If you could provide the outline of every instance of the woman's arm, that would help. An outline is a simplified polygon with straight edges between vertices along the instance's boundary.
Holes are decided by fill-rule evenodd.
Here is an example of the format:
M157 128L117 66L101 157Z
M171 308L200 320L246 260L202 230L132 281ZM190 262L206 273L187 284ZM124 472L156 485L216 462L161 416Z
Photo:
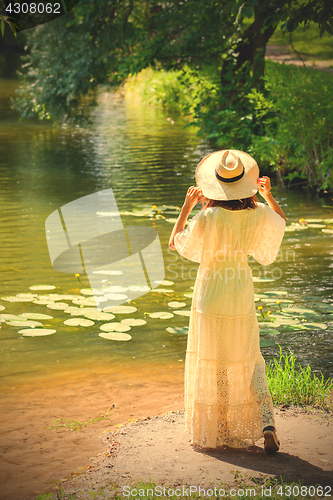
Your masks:
M188 189L180 214L171 234L169 242L169 248L173 250L176 249L174 243L174 239L175 235L183 230L185 226L186 221L192 210L196 204L204 199L201 189L193 186Z
M272 209L277 213L286 221L286 218L284 213L280 206L274 198L270 191L271 187L270 177L264 176L262 177L257 179L257 181L259 185L259 192L268 204L268 206Z

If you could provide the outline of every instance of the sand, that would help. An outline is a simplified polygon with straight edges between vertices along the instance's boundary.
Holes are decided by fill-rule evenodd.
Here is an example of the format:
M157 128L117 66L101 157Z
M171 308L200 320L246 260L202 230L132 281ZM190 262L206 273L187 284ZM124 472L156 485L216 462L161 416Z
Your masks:
M33 380L10 387L1 389L0 418L1 423L0 430L1 451L0 456L0 500L25 500L38 493L49 489L65 476L69 475L80 467L87 467L98 453L105 451L106 447L100 437L102 430L114 429L116 424L123 423L132 418L140 418L159 413L182 408L183 404L183 364L167 364L163 369L150 363L148 367L137 366L129 370L111 367L105 371L73 371L55 374L48 382L45 378ZM74 426L63 426L71 420L86 424L73 431ZM110 409L108 417L92 423L91 419L97 419ZM56 426L53 420L63 418Z
M1 436L2 450L1 463L1 500L29 500L42 493L64 489L65 494L75 493L77 499L92 499L91 493L96 494L96 498L106 498L114 492L114 484L121 488L140 478L146 481L152 479L156 485L174 487L178 485L203 487L235 484L235 475L244 478L283 477L284 481L304 481L309 484L333 485L333 416L324 412L289 408L276 410L277 425L282 445L280 453L269 457L263 450L262 440L249 450L207 450L194 448L184 430L182 368L175 365L162 373L142 368L137 370L137 378L133 382L133 373L99 373L58 378L48 385L29 384L29 392L24 392L23 385L14 397L9 390L3 392ZM68 426L60 427L71 420L88 423L74 431ZM108 413L107 417L93 423L90 421ZM99 488L104 488L105 496L97 495ZM56 425L55 419L64 419Z
M244 481L259 491L259 484L266 476L278 479L283 478L284 482L303 481L303 484L327 486L326 493L332 493L333 479L333 457L332 452L333 438L332 429L333 417L314 411L305 412L298 409L291 409L284 411L276 409L276 418L283 447L276 455L268 456L263 449L263 440L249 450L234 450L226 448L218 450L201 449L191 446L189 437L184 430L184 411L175 411L126 424L114 432L104 432L101 437L107 448L90 466L87 471L62 481L58 487L67 495L72 494L80 500L92 498L92 494L101 493L95 498L109 498L116 492L124 494L142 479L148 483L151 479L156 486L174 490L182 486L187 488L220 489L222 483L226 491ZM257 478L257 483L250 478Z

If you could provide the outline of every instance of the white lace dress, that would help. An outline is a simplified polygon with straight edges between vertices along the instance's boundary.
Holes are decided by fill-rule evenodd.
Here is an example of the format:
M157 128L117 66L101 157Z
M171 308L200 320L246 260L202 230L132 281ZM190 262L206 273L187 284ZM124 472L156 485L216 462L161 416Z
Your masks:
M215 448L225 446L240 448L251 446L263 435L263 427L275 424L272 401L267 385L265 365L259 346L259 330L256 312L252 274L247 262L247 255L252 255L260 264L267 265L275 261L285 230L285 220L266 205L258 202L258 208L235 211L217 207L203 209L192 219L187 227L176 235L174 240L177 251L189 260L200 263L195 284L191 310L185 367L185 407L186 429L191 435L193 444L203 447Z

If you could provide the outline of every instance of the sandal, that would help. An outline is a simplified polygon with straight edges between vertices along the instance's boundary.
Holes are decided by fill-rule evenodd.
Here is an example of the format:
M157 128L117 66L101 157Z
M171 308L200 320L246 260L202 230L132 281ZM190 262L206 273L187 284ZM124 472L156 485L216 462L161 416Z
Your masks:
M277 437L275 428L272 426L268 426L263 429L264 439L264 449L268 454L272 454L275 453L279 450L280 446L280 442Z

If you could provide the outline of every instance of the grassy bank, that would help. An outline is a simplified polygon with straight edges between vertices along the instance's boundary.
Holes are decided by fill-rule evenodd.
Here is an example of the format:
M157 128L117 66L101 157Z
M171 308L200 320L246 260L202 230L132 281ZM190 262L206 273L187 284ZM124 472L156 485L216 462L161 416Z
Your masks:
M113 484L114 494L105 493L103 487L98 490L87 491L83 494L77 493L73 495L64 493L61 489L54 493L39 495L35 500L84 500L90 497L108 500L122 500L125 498L129 500L136 500L143 497L147 500L153 500L160 498L172 500L186 499L196 500L200 498L210 498L214 500L222 499L227 500L244 500L248 498L255 500L262 500L263 497L268 497L272 500L277 500L283 498L291 500L297 500L301 497L305 500L315 497L316 498L323 496L326 492L330 492L329 487L323 487L319 485L304 485L304 483L287 483L270 478L266 478L249 481L245 481L240 473L235 472L235 482L233 485L221 483L211 488L206 488L199 486L178 485L174 487L160 485L153 482L138 481L126 487L124 490Z
M333 390L333 379L331 378L325 381L323 375L314 373L308 364L306 369L296 362L296 358L293 353L285 355L280 351L280 357L267 365L267 381L274 405L310 406L322 409L329 410L332 405L329 399Z
M186 66L182 69L169 71L148 68L136 76L128 79L124 86L125 95L139 97L150 105L162 107L174 113L179 113L187 117L189 124L196 126L199 135L204 135L217 148L229 148L245 150L253 154L266 171L278 171L285 181L290 182L296 177L318 190L333 192L333 178L331 174L331 165L333 165L333 102L331 98L333 91L333 77L331 73L298 66L281 64L267 61L266 68L266 93L253 91L241 96L232 103L227 102L220 85L218 67L206 67L202 68Z

